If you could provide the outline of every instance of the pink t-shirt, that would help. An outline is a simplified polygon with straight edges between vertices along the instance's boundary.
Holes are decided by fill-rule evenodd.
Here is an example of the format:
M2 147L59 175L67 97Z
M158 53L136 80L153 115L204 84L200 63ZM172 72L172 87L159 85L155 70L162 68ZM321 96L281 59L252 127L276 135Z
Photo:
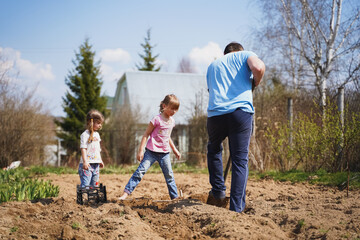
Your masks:
M157 152L165 153L170 152L170 145L169 143L172 130L175 125L175 121L171 116L167 122L165 122L162 118L160 114L156 116L150 121L153 125L154 129L150 135L149 139L147 143L146 148L152 151Z

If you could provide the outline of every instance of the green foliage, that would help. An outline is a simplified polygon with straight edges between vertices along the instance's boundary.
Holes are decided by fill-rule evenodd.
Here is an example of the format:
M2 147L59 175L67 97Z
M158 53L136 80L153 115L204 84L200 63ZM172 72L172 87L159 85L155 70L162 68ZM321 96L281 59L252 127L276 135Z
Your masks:
M77 170L67 167L51 167L37 166L33 166L29 168L29 172L31 176L36 175L46 175L47 173L62 174L77 174Z
M69 72L65 82L69 89L63 98L63 106L66 117L61 121L56 122L62 129L63 131L58 133L58 137L63 140L63 146L67 149L69 154L76 152L79 152L78 144L80 135L85 128L86 115L89 110L96 109L106 115L106 102L107 100L105 96L101 96L101 87L103 83L100 77L100 63L94 63L95 52L93 52L89 43L88 39L86 39L83 45L80 46L79 53L76 53L76 58L73 62L75 69Z
M137 169L138 165L136 164L134 165L127 165L119 166L115 165L105 166L107 167L100 170L100 174L131 174ZM172 168L175 173L200 173L200 174L204 173L208 173L208 172L207 168L202 168L186 164L187 163L180 163L178 164L174 164L173 163ZM162 173L162 171L158 163L154 163L147 172L148 173Z
M81 228L81 224L77 222L73 222L75 223L72 223L71 227L73 228L71 229L77 230Z
M140 65L135 66L141 71L159 71L161 67L159 67L155 68L156 64L155 65L156 59L159 55L157 55L153 56L152 51L155 46L153 46L150 44L151 36L151 29L148 29L147 32L147 36L144 38L145 42L146 43L141 44L144 50L144 54L139 54L140 57L144 60L143 64L139 66Z
M174 164L173 167L173 171L177 173L193 173L206 174L208 173L208 169L206 168L199 167L191 165L185 163L181 163L179 164Z
M298 222L298 226L301 228L305 226L305 220L304 219L300 219Z
M288 167L288 159L291 159L291 146L288 144L290 131L288 127L282 125L278 128L272 129L272 128L268 130L265 134L269 141L271 148L270 156L271 158L275 158L279 168L281 171L285 171Z
M352 112L346 122L344 129L340 123L340 115L335 106L329 104L324 119L320 113L306 113L308 114L299 113L294 123L292 133L292 144L290 144L290 130L288 124L281 124L276 128L269 128L266 134L269 141L270 147L270 155L278 164L281 171L300 168L308 172L313 172L322 169L333 172L346 170L347 161L356 165L356 159L359 157L354 154L356 148L360 143L360 114ZM356 166L352 169L356 170Z
M338 187L342 189L345 188L348 176L348 172L339 172L333 173L327 172L322 169L315 172L309 173L311 172L306 172L297 170L285 171L270 171L262 173L250 172L250 177L262 179L273 179L277 181L289 181L293 183L306 182L313 184L317 184L329 186ZM360 172L349 172L350 184L350 188L360 189Z
M59 187L52 185L50 181L46 181L35 179L30 178L31 174L35 174L21 168L6 171L0 171L0 202L15 201L32 200L58 196L59 192Z

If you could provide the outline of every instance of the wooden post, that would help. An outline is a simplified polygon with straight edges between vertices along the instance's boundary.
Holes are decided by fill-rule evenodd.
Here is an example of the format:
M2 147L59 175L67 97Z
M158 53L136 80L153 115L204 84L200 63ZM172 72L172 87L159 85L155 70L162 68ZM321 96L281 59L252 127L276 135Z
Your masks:
M343 146L344 142L343 144L344 139L343 139L344 121L344 89L345 88L341 87L339 88L338 89L338 97L337 102L339 114L340 119L339 120L339 126L341 130L340 142L338 148L338 161L340 167L342 164Z
M342 87L338 88L338 97L337 102L340 120L339 118L339 121L341 132L340 142L338 148L338 162L340 165L341 166L342 164L343 154L344 136L343 138L344 122L344 89L345 88ZM349 174L350 176L349 163L347 159L347 169L348 173L347 186L347 196L348 198L349 190Z
M345 88L342 87L338 88L338 110L340 113L340 123L342 129L344 126L344 89Z

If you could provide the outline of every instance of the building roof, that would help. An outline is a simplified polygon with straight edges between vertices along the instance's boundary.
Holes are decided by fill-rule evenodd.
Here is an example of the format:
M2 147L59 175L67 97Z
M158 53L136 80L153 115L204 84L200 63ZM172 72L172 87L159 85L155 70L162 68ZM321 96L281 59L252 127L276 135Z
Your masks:
M208 95L206 80L205 75L188 73L170 73L162 72L140 71L134 72L125 72L118 82L114 99L113 110L115 109L117 104L121 105L128 101L133 109L138 106L140 106L140 110L144 115L143 123L148 123L152 117L159 113L159 104L167 94L175 94L178 98L180 102L180 107L178 112L173 116L177 124L186 124L191 115L196 104L203 110L206 110Z

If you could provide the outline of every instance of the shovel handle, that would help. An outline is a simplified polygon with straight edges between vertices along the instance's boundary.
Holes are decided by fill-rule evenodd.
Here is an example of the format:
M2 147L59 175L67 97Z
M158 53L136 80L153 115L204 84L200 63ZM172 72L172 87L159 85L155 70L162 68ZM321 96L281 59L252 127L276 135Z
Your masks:
M228 161L226 165L226 167L224 171L224 182L226 182L226 179L230 168L231 162L231 158L229 155Z

